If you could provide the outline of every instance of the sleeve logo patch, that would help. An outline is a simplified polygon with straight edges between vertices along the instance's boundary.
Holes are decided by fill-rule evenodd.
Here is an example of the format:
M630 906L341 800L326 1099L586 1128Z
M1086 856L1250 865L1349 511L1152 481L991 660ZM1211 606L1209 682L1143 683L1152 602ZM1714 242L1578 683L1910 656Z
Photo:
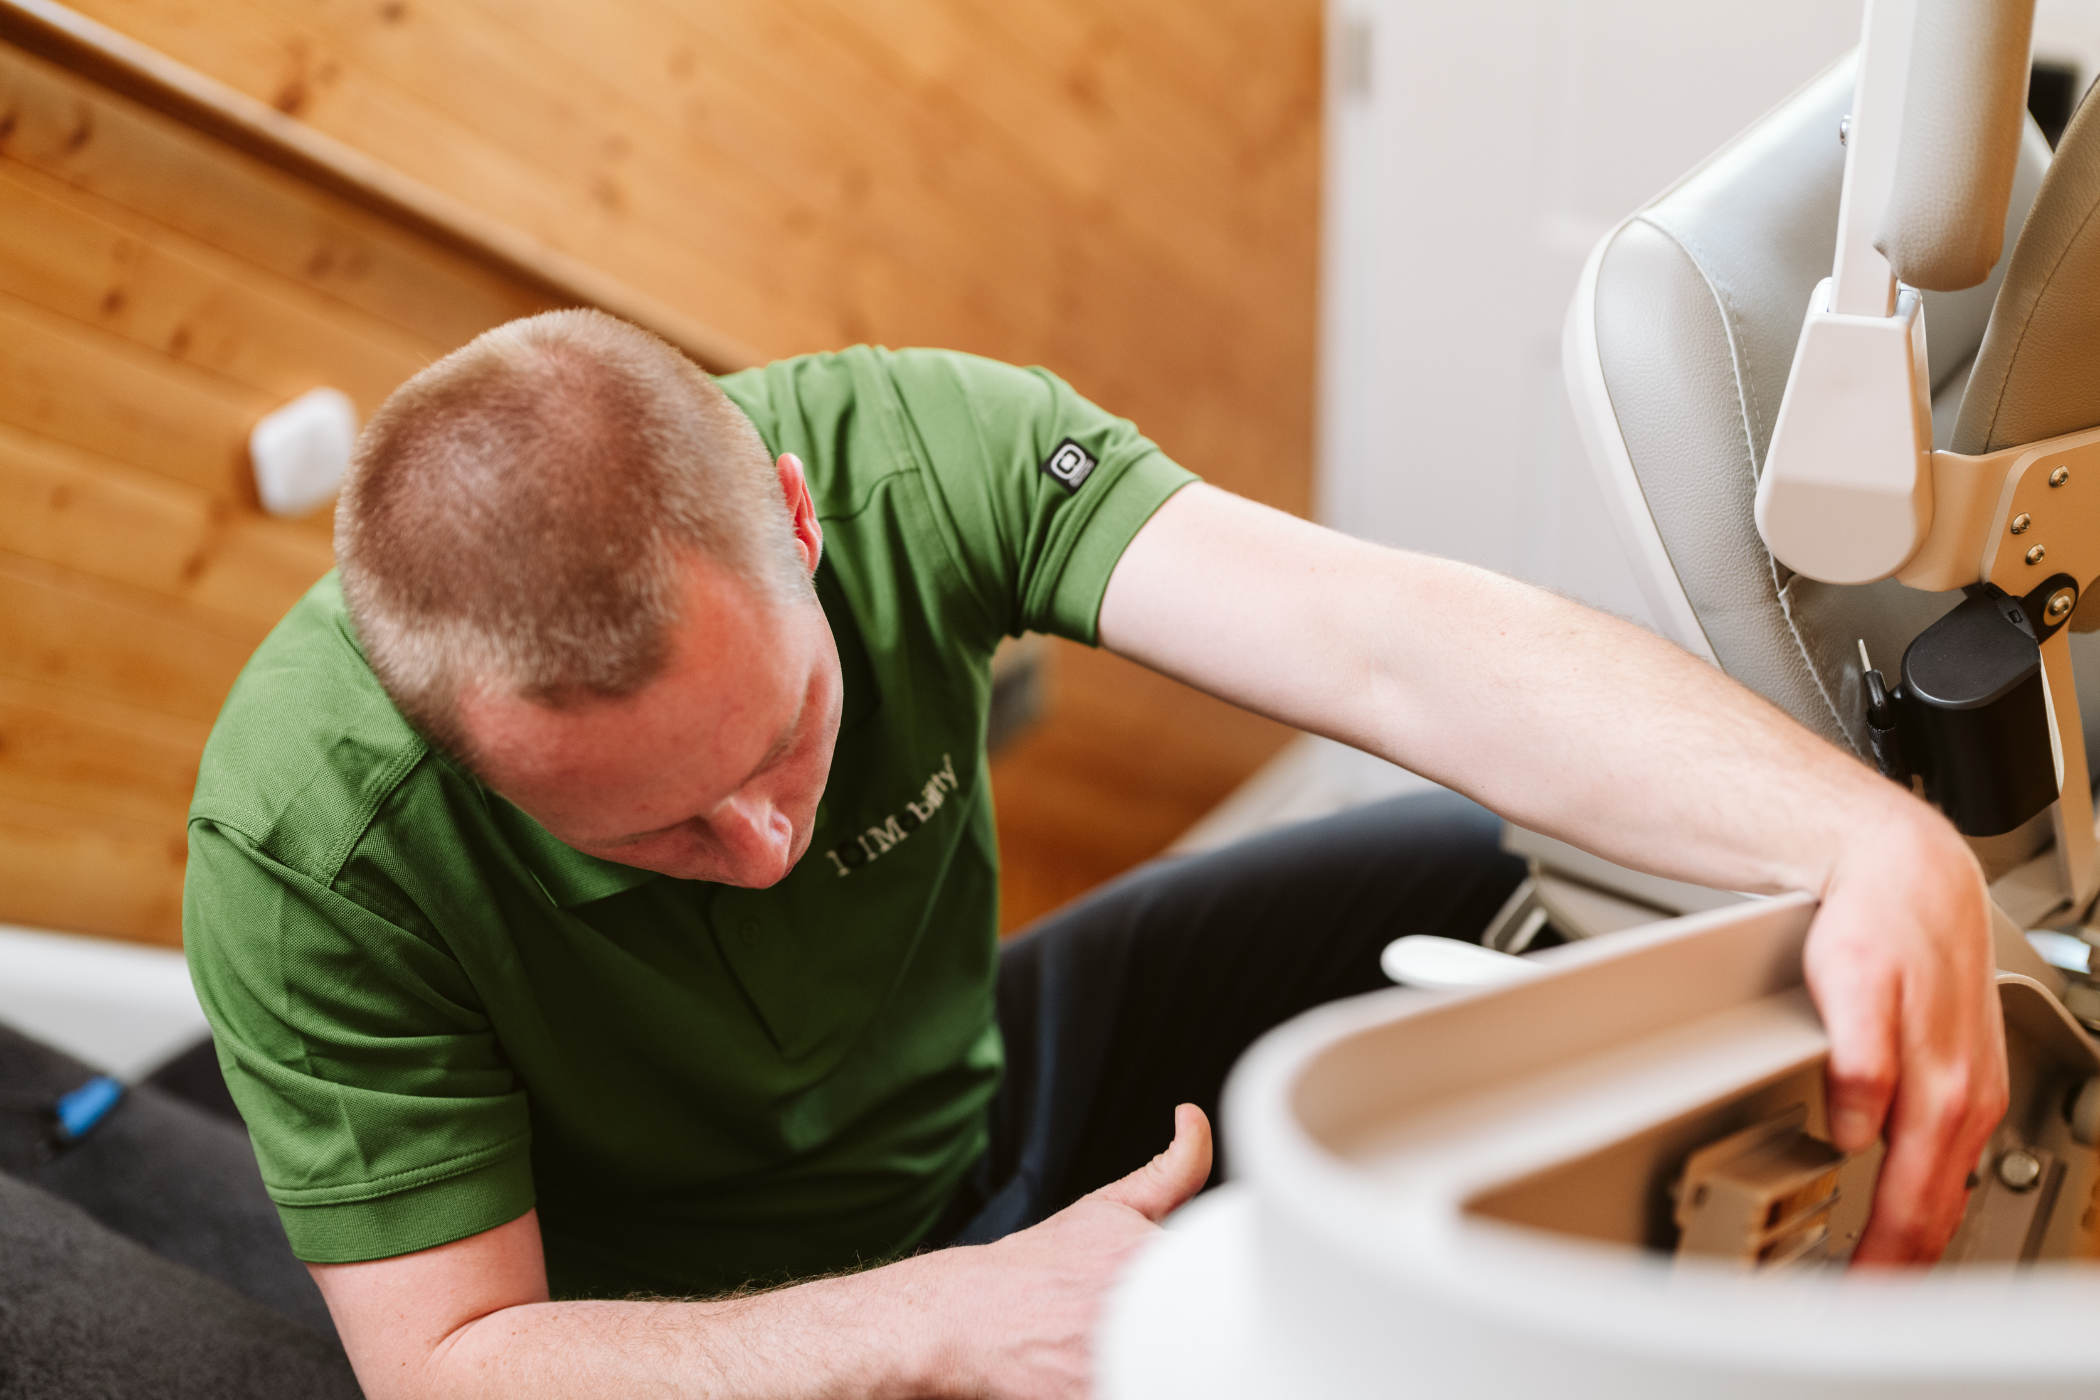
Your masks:
M1057 482L1069 492L1076 492L1085 482L1098 465L1098 460L1075 441L1067 436L1041 465L1040 470Z

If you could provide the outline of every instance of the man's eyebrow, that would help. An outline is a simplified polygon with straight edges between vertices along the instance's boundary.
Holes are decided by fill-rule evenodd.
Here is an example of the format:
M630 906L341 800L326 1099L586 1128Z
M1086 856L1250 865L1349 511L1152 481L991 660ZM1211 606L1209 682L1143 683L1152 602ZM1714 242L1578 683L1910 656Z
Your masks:
M791 747L807 708L808 697L806 691L803 700L774 743L753 768L737 785L733 792L741 789L780 758ZM633 844L671 831L691 820L690 816L652 830L592 843L602 847L619 847Z

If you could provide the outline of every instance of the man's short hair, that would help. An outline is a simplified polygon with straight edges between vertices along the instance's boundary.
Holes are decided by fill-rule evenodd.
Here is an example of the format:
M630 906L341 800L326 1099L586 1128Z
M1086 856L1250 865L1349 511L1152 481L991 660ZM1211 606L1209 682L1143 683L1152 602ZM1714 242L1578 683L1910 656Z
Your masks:
M487 685L555 705L579 695L629 695L660 673L679 614L681 565L697 551L711 557L775 602L809 597L810 589L768 451L747 418L697 366L655 336L600 312L578 309L546 313L499 326L418 373L391 394L360 435L336 514L336 549L348 611L372 668L401 713L442 748L469 759L456 703L465 685Z

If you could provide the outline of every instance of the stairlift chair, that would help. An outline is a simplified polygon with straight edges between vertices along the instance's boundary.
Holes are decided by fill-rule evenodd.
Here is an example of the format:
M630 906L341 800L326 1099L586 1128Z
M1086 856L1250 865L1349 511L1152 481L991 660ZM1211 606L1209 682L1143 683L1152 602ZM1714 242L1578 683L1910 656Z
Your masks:
M2089 108L2054 160L2024 112L2025 20L1996 35L1956 32L2015 5L1918 5L1976 64L1929 81L1907 43L1882 46L1883 72L1841 64L1614 230L1591 258L1568 319L1565 358L1576 415L1629 559L1665 635L1717 664L1828 740L1874 762L1867 671L1895 673L1913 642L1985 584L2020 598L2057 579L2028 609L2038 672L2019 698L2029 734L2046 733L2045 762L2083 776L2100 735L2100 703L2080 707L2079 690L2100 699L2100 650L2075 634L2100 622L2076 597L2100 572L2100 528L2082 540L2066 512L2100 462L2054 489L2045 483L2100 417L2100 372L2082 381L2071 365L2100 365L2100 321L2082 326L2100 272L2099 247L2068 260L2100 183L2100 114ZM2050 775L1996 814L1973 774L1959 823L1982 859L2000 905L2024 928L2078 921L2098 888L2089 783ZM1897 200L1899 162L1936 171L1938 197L1969 212L1961 254L1929 266L1909 235L1924 293L1899 284L1874 240L1900 248L1888 220L1944 216ZM1873 314L1801 311L1830 290L1833 247ZM1903 728L1926 759L1952 710L1915 706L1930 733ZM2014 473L2046 506L1997 511ZM1897 80L1917 86L1908 125ZM2046 613L2067 592L2067 617ZM1919 156L1937 134L1945 151Z
M1250 1050L1228 1087L1224 1118L1237 1180L1186 1209L1125 1275L1096 1339L1105 1396L1985 1396L2090 1394L2100 1382L2100 1245L2100 1046L2073 1012L2100 1019L2100 994L2085 971L2096 867L2082 687L2081 594L2100 581L2100 233L2100 102L2080 110L2053 158L2022 112L2031 4L1869 0L1864 45L1610 233L1592 256L1569 316L1564 358L1579 422L1653 611L1674 641L1726 669L1815 731L1947 809L1992 876L2013 1104L1978 1164L1965 1221L1941 1267L1900 1278L1840 1274L1869 1200L1879 1153L1846 1160L1825 1140L1822 1029L1802 985L1801 948L1814 907L1804 896L1721 903L1517 831L1537 878L1492 930L1491 946L1554 945L1527 957L1395 946L1387 964L1413 984L1300 1017ZM1613 932L1645 908L1683 916Z

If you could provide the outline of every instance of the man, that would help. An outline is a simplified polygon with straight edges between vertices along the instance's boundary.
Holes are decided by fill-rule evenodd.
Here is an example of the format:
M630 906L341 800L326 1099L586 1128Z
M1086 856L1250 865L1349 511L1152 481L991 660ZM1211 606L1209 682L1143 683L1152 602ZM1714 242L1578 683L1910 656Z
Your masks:
M710 381L660 342L595 312L561 312L501 327L410 380L367 426L337 514L341 586L325 579L265 643L233 692L206 755L194 809L185 929L196 979L274 1198L372 1396L630 1393L648 1386L723 1394L1066 1394L1084 1391L1086 1330L1117 1266L1211 1170L1205 1099L1244 1040L1305 1003L1375 984L1375 948L1399 928L1474 934L1515 878L1479 811L1450 799L1394 807L1132 877L998 956L995 859L982 748L990 653L1000 636L1034 628L1101 644L1236 703L1384 755L1521 821L1627 863L1719 887L1818 892L1807 972L1832 1036L1832 1128L1844 1148L1892 1141L1862 1261L1932 1258L1960 1219L1965 1174L2006 1102L1984 891L1968 850L1935 813L1643 631L1473 568L1371 547L1208 488L1050 376L937 352L844 351ZM695 1302L664 1299L826 1274L795 1286Z

